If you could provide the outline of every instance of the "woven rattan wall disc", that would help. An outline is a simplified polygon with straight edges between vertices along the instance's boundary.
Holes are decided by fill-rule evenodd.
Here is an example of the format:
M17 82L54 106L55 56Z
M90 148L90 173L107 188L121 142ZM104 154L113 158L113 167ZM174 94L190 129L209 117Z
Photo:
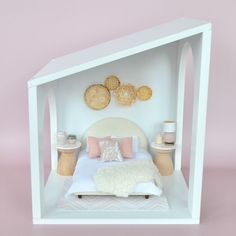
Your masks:
M120 103L122 105L128 106L133 104L135 102L136 98L136 91L134 86L130 84L123 84L115 90L115 96L119 104Z
M113 75L112 75L108 77L107 77L105 81L105 85L109 90L113 90L117 89L120 85L120 81L119 78Z
M103 109L108 106L109 103L111 98L109 90L104 86L101 84L96 84L89 86L86 90L84 94L84 98L87 105L91 108L96 110L100 110Z
M146 86L142 86L138 88L137 91L137 95L138 99L145 101L146 100L150 99L152 96L152 89L150 87Z

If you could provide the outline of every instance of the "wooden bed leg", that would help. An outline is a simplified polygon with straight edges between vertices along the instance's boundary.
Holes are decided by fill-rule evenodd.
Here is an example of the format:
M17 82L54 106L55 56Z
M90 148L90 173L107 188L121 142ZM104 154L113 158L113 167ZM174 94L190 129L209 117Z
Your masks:
M78 195L78 198L81 199L82 197L82 195Z
M149 199L149 195L145 195L145 199Z

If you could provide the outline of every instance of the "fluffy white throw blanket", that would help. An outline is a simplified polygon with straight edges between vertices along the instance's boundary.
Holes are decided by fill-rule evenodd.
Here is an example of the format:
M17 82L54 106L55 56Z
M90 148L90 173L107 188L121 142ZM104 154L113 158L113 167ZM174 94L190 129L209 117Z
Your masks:
M99 191L115 195L121 197L126 197L133 192L135 185L142 182L148 182L154 180L158 187L162 188L162 185L159 172L152 160L139 160L120 164L116 166L103 167L98 169L94 177L95 182L96 186Z

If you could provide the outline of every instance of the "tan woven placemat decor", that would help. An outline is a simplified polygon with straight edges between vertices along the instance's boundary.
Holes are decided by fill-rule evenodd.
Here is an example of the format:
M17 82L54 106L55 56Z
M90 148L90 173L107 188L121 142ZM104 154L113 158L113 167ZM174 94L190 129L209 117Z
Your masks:
M110 75L112 76L107 77L105 81L105 85L109 90L113 90L117 89L120 85L120 81L118 77L114 75Z
M87 105L91 108L96 110L100 110L103 109L108 106L109 102L110 104L111 96L109 90L104 86L101 84L95 84L90 86L86 89L86 90L84 94L84 98Z
M152 96L152 89L150 87L146 86L142 86L138 88L137 91L137 95L138 99L145 101L151 98Z
M119 104L126 106L129 106L133 104L136 100L136 92L135 87L131 84L124 84L120 86L115 90L115 95L117 100Z

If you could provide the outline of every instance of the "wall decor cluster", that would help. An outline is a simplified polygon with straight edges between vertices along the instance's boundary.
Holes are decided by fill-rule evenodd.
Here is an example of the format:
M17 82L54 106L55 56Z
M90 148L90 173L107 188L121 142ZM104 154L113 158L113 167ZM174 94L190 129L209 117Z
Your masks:
M104 86L103 84L95 84L90 86L85 90L84 97L86 104L91 108L95 110L99 110L103 109L109 105L111 98L111 92L113 92L115 98L120 105L126 106L130 106L135 103L135 102L137 98L142 101L146 101L152 97L152 90L150 87L146 86L142 86L137 89L136 89L134 85L127 83L129 84L121 84L121 83L118 77L114 75L109 75L105 80Z

